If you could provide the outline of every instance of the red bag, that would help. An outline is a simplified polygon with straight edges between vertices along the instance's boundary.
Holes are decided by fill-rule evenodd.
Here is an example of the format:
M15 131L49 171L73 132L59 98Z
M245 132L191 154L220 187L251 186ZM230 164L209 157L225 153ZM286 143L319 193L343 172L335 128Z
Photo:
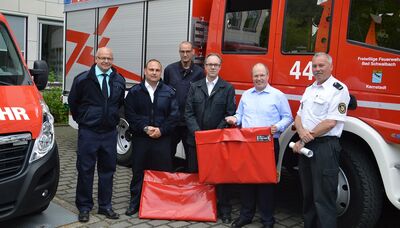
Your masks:
M277 183L277 175L274 151L274 141L269 127L261 127L257 128L231 128L200 131L196 131L195 134L199 172L199 179L201 183L211 183L215 184L226 183Z
M175 220L209 221L214 222L217 220L216 199L215 189L213 185L201 184L199 183L197 174L179 173L172 173L157 171L146 170L145 172L140 204L139 217L140 218Z

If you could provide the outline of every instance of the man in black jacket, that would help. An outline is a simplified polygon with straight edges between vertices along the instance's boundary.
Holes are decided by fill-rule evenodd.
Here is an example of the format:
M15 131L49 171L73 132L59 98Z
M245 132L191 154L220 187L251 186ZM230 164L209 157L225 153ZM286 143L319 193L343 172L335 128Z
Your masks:
M204 70L199 66L193 63L194 50L192 44L187 41L180 42L179 49L180 61L171 64L166 67L164 71L164 76L163 81L167 84L172 87L176 90L176 97L178 102L180 114L180 119L172 135L171 152L171 156L173 161L174 169L178 169L182 165L185 171L187 168L187 160L183 161L175 157L177 145L182 140L183 145L186 154L188 150L187 139L188 131L186 125L184 115L187 95L191 84L192 83L199 80L204 78Z
M73 119L79 124L78 139L77 164L78 178L76 190L76 205L79 211L78 218L80 222L89 222L89 213L93 207L93 200L92 196L95 165L97 160L97 169L99 178L98 197L98 203L99 205L98 214L102 214L111 219L118 219L119 215L113 211L111 203L113 183L113 175L116 169L116 165L117 153L116 149L117 143L117 132L116 127L119 122L119 108L123 105L125 86L125 79L120 75L116 71L112 66L113 60L113 54L110 48L104 47L97 50L95 64L87 71L80 74L74 79L68 99L70 109Z
M172 171L171 148L171 134L175 127L179 117L178 105L175 96L175 91L170 87L161 81L161 72L162 68L161 63L157 60L153 59L148 61L144 69L145 75L145 80L130 89L125 100L125 116L133 133L132 170L133 174L130 186L131 198L129 206L124 214L129 216L134 214L138 211L140 204L140 199L145 169L164 171Z
M192 84L188 94L185 112L186 123L189 130L188 142L189 148L187 155L189 172L198 172L197 156L196 153L194 135L195 131L222 128L226 127L225 117L233 115L235 112L236 107L235 102L235 91L232 85L218 76L221 66L222 61L221 57L217 54L212 53L207 56L205 60L205 68L207 73L206 78L198 81ZM223 185L218 185L217 189L218 207L221 218L224 223L231 223L231 215L230 194L229 186Z

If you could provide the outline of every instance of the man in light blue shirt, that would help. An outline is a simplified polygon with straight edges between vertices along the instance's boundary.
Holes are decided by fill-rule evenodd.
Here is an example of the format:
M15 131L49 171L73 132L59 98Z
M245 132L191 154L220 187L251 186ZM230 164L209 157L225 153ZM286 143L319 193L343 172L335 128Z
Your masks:
M275 160L277 160L279 151L279 143L278 139L280 135L289 125L293 120L289 104L285 95L279 90L274 88L268 84L269 74L268 68L263 63L256 63L252 69L252 76L254 87L248 90L243 93L235 115L226 117L226 121L230 124L240 125L244 128L253 127L270 127L274 138L274 144ZM241 186L240 190L241 206L240 217L233 222L232 227L241 227L252 222L256 209L256 203L258 202L263 227L273 227L275 220L273 216L274 206L274 198L275 184L247 184Z

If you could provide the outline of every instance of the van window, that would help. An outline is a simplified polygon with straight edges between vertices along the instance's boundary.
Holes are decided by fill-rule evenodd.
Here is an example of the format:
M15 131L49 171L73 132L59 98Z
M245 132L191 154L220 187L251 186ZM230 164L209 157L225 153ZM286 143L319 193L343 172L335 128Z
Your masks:
M225 53L246 53L253 54L266 53L268 48L270 22L271 8L271 1L261 0L253 0L249 1L237 0L229 0L226 4L224 29L222 51Z
M359 42L368 45L378 47L382 47L396 50L400 50L400 2L397 0L352 0L351 5L348 32L347 36L348 40Z
M286 3L283 32L282 47L282 52L286 54L312 54L315 52L328 52L329 42L329 36L331 24L332 4L332 0L287 0Z
M28 83L25 70L24 69L18 53L4 25L0 24L0 86L7 85L20 85Z

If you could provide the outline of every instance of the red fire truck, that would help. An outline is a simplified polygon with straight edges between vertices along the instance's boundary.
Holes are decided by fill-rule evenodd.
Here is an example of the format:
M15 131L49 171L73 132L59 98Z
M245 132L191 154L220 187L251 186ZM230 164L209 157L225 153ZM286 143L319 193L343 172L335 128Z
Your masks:
M50 112L39 91L46 87L48 78L48 68L45 61L34 61L34 69L28 69L19 49L4 16L0 12L0 221L31 213L37 213L46 209L56 193L59 177L59 161L57 145L55 141L54 130L54 119Z
M396 208L400 209L400 32L400 2L396 0L282 0L278 1L266 0L241 1L237 0L126 0L104 1L89 0L65 5L65 68L64 89L67 96L74 77L94 63L94 52L98 47L109 46L115 51L115 66L127 79L127 87L142 80L144 62L151 58L158 58L164 66L178 60L178 43L183 40L190 40L195 44L197 54L195 61L200 63L206 54L212 52L220 53L224 61L220 76L233 84L239 99L242 92L252 86L250 69L257 61L266 64L270 70L270 84L284 92L288 97L293 113L297 111L301 97L306 87L312 83L311 59L314 52L328 52L333 58L334 67L333 74L350 88L352 103L341 139L343 150L341 154L337 204L340 227L373 227L381 213L383 201L387 198ZM296 159L287 145L298 137L292 129L287 129L280 138L281 149L278 169L296 167ZM131 148L131 143L126 132L128 126L122 117L119 128L118 155L120 164L127 161Z

